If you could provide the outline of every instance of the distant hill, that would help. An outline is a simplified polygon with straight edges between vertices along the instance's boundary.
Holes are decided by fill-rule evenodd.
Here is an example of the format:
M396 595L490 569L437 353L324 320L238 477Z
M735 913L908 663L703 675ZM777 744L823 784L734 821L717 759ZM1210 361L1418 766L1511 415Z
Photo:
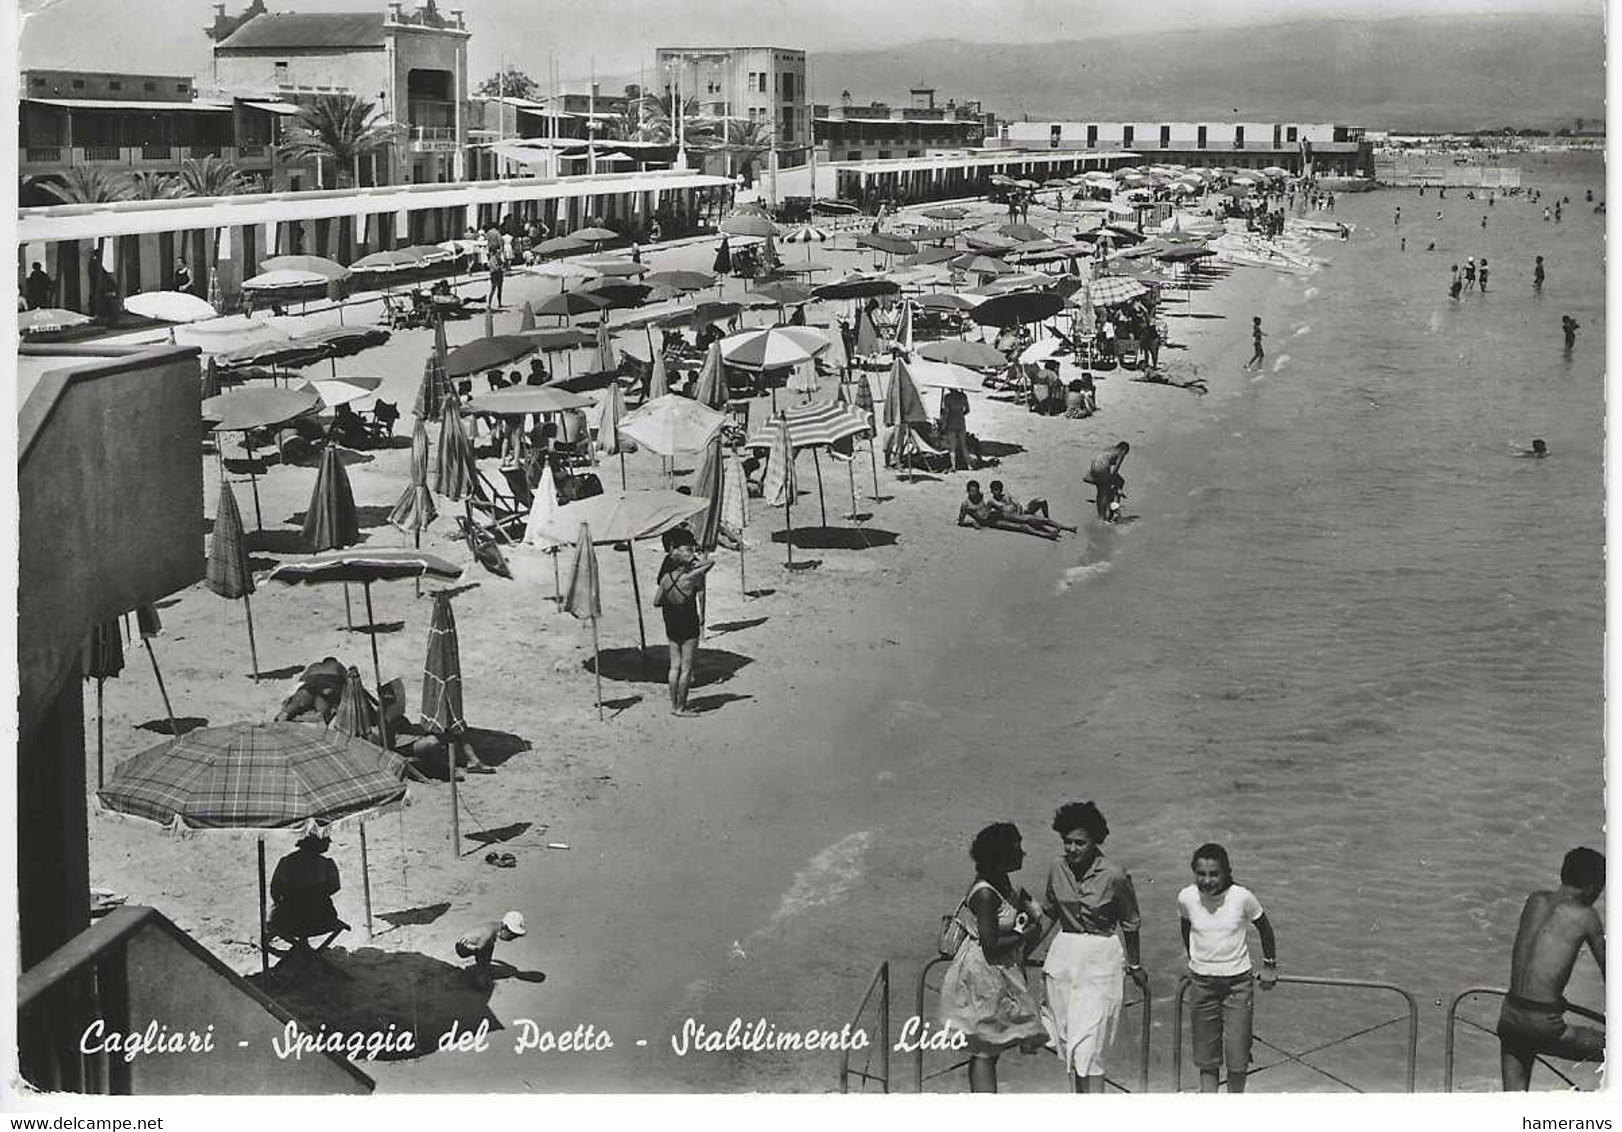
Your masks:
M938 97L976 98L1001 117L1167 120L1223 119L1325 121L1396 130L1488 128L1503 125L1549 128L1604 119L1605 65L1604 27L1598 15L1518 16L1474 15L1376 20L1314 19L1252 27L1105 37L1050 44L994 44L942 39L871 51L814 54L810 60L816 101L835 104L844 89L857 101L905 102L909 85L937 87Z

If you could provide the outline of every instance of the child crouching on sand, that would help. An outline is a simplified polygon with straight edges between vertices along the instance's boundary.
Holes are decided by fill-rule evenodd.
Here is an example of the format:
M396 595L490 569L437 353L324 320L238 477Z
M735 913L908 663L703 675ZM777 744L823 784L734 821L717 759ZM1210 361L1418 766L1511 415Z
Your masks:
M524 918L520 911L508 911L499 921L487 921L468 930L455 944L456 954L462 958L473 958L474 964L469 970L475 983L483 990L488 990L493 986L492 959L497 941L510 941L526 934Z

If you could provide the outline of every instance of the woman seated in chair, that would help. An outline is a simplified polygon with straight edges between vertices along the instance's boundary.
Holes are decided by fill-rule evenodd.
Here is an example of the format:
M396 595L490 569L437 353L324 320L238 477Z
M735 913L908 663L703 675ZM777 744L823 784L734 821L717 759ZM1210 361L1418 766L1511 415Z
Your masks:
M370 439L370 430L366 422L347 404L341 404L336 407L334 417L328 431L328 438L346 447L355 448L363 446Z
M326 854L331 841L325 829L312 819L306 825L294 851L277 862L270 884L270 893L273 903L267 926L273 935L293 943L296 948L308 948L307 940L311 937L335 933L347 927L338 917L331 898L341 888L338 867Z

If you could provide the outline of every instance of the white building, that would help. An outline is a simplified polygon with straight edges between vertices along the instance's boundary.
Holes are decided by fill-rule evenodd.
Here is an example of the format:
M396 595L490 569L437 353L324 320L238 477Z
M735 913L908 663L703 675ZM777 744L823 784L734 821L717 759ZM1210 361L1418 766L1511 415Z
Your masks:
M1259 168L1276 165L1297 173L1309 165L1315 172L1349 176L1372 173L1372 148L1364 139L1362 129L1329 123L1242 122L1156 122L1028 121L1004 123L993 145L1004 148L1104 152L1128 150L1142 154L1146 160L1204 166Z
M803 50L768 47L663 47L656 50L655 73L648 93L672 96L679 93L683 103L695 99L700 116L715 119L743 119L768 126L779 163L785 167L802 163L810 140L810 109L806 81L806 56Z

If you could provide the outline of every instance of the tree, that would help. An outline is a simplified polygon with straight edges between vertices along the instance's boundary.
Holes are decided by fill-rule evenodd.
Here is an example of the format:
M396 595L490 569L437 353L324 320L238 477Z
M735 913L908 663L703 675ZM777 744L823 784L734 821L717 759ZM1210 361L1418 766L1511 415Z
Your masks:
M130 199L130 190L123 180L96 166L73 164L64 176L61 183L49 181L42 182L39 187L62 203L74 204L115 202Z
M674 123L676 105L674 95L668 94L658 97L644 97L630 109L632 114L639 114L639 137L626 140L639 140L664 144L675 144L676 134ZM699 104L695 98L683 98L681 105L682 131L686 145L701 147L713 141L714 124L699 118Z
M474 95L481 97L511 97L531 99L539 92L539 84L524 72L513 66L509 66L504 70L482 81L474 90Z
M359 183L359 157L389 146L402 134L402 127L386 120L373 102L349 94L320 95L312 104L302 106L288 124L279 150L284 160L300 163L316 163L321 170L330 169L335 188L350 187Z
M173 195L184 197L216 197L240 194L249 190L253 185L242 170L229 160L214 156L209 156L199 159L189 158L183 161L175 186L176 191Z
M124 183L128 191L129 199L147 200L176 199L182 195L181 187L176 177L149 171L138 171L125 175Z
M774 141L771 123L765 120L728 119L724 137L717 148L735 156L737 171L752 181L755 166L758 160L773 149Z

